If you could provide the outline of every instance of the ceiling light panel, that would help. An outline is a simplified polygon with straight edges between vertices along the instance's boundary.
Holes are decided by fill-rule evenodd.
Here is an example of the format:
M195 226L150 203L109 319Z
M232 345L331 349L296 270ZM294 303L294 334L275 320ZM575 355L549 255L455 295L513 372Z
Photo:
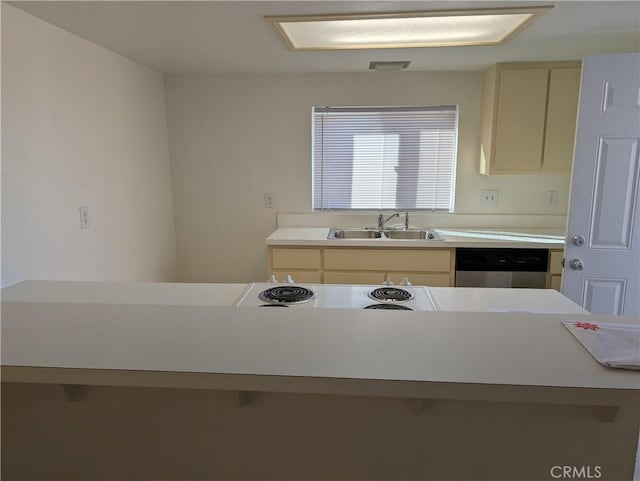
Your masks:
M290 17L267 17L293 50L354 49L428 47L481 45L492 45L502 43L538 16L553 7L545 7L481 10L449 11L383 14L318 16Z

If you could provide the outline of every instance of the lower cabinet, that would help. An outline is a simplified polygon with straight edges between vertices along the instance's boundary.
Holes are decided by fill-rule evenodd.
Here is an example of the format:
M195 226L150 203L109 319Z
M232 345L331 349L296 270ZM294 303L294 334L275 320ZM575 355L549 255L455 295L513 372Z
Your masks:
M564 255L563 250L551 250L549 258L549 267L547 277L547 288L554 289L561 292L562 270L562 260Z
M405 277L414 285L423 285L445 287L454 285L454 268L453 264L455 257L452 249L370 248L355 247L351 248L326 248L290 247L270 247L268 271L275 275L279 282L286 281L287 275L291 275L295 282L307 282L341 284L382 284L388 276L394 284L400 284Z
M455 283L455 249L425 248L389 248L341 247L270 246L268 250L268 273L275 275L277 282L286 282L288 275L297 283L355 284L365 284L380 285L389 277L396 286L406 277L412 285L422 285L436 287L453 287ZM560 291L561 287L563 250L550 250L546 287Z

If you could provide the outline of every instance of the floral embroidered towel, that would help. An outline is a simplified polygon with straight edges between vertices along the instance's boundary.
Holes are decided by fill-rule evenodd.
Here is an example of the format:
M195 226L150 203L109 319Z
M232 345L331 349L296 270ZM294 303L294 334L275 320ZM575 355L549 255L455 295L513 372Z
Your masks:
M608 367L617 368L640 370L640 324L624 324L601 322L561 321L562 323L591 354L599 362Z

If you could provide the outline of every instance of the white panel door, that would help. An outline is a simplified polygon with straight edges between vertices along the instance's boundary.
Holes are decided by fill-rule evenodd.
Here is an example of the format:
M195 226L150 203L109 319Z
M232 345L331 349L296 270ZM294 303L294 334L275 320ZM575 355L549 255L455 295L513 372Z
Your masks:
M629 315L640 315L640 206L639 183L640 173L639 154L640 132L640 54L611 54L584 57L569 211L562 293L594 314Z

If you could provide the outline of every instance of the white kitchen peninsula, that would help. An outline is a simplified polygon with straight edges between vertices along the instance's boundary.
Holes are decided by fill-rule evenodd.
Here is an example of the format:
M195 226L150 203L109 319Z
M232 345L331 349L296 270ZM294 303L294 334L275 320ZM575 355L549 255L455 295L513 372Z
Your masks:
M3 437L7 450L2 462L8 479L65 478L264 479L547 479L550 468L559 463L601 466L608 479L628 479L633 468L640 418L640 373L608 369L597 363L559 322L564 319L607 321L606 317L583 314L535 314L519 312L399 312L338 309L266 309L203 304L202 299L192 305L140 304L98 298L83 303L66 283L67 301L52 302L41 288L39 300L19 298L17 285L3 290L2 317ZM230 301L235 287L220 286ZM639 319L623 318L615 322L639 323ZM22 291L36 292L34 280ZM77 463L77 452L83 452L83 462Z

